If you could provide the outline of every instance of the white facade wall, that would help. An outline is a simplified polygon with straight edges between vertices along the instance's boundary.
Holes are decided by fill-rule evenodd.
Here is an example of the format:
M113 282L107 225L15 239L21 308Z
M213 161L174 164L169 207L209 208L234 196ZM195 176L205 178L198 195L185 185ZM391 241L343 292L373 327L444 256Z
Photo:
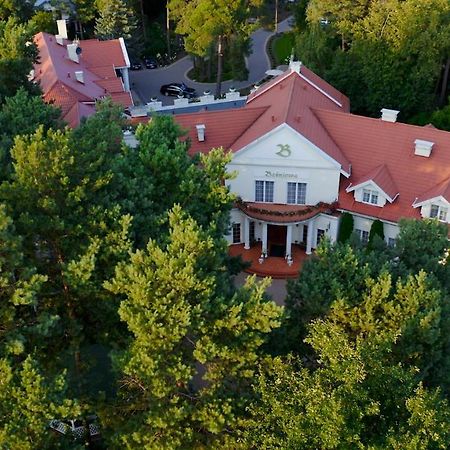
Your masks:
M274 181L274 203L287 204L287 182L307 183L306 200L306 205L315 205L320 202L332 203L337 200L338 194L340 171L340 166L330 159L327 155L286 125L282 125L262 138L254 142L235 155L232 161L228 166L228 171L237 173L237 177L228 182L229 188L245 201L255 202L255 180Z
M367 203L374 206L376 206L383 207L386 203L386 199L382 192L381 192L377 186L370 184L357 188L356 190L355 188L354 194L355 200L359 202L363 202L363 190L366 189L378 192L378 201L376 204L372 203Z
M448 210L447 217L447 222L445 223L450 223L450 204L441 198L436 198L431 200L425 204L421 207L421 216L425 218L429 218L430 216L431 205L436 205L440 207L441 208L445 208Z
M353 214L354 224L354 230L357 229L369 232L369 234L372 224L376 219L372 219L359 216ZM399 232L399 227L395 224L383 222L383 226L385 238L386 243L388 243L390 239L396 239Z

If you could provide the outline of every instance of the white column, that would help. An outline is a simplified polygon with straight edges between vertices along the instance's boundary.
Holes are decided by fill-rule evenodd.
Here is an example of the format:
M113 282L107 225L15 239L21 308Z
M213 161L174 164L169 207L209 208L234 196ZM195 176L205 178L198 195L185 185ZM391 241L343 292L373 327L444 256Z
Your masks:
M310 220L307 225L308 226L307 233L306 252L307 255L310 255L312 252L312 247L314 228L314 220Z
M129 76L128 72L128 68L122 68L121 70L123 81L125 91L130 92Z
M286 242L286 256L292 256L292 235L293 225L287 225Z
M333 218L330 219L330 223L328 232L328 236L331 242L332 243L336 242L337 238L338 228L338 219L333 217Z
M263 224L262 231L262 253L267 254L267 235L268 227L267 223L264 222Z
M250 219L247 217L245 217L244 239L244 249L246 249L246 250L250 249Z

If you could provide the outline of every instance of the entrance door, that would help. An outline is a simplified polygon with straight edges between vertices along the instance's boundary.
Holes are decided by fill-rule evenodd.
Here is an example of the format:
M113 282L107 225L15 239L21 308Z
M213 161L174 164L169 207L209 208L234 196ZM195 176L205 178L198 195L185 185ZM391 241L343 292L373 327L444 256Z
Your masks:
M286 238L287 228L286 226L272 225L268 225L268 246L269 256L274 257L285 257L286 249Z

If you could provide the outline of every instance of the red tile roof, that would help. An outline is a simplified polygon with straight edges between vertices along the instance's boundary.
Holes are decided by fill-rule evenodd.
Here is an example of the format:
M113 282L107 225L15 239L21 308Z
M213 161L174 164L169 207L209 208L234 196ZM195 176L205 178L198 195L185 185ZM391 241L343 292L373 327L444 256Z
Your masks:
M94 82L98 85L104 89L105 93L123 93L124 91L124 87L121 79L116 77L112 78L111 78L95 80Z
M258 119L267 110L267 106L257 108L244 108L221 111L201 112L190 114L184 114L175 116L176 122L184 128L188 130L188 137L191 141L190 154L201 153L207 153L211 148L222 147L226 150L236 150L233 144L237 137L241 135L254 125ZM205 124L205 140L202 142L198 142L196 125Z
M245 106L239 109L216 111L206 111L197 113L174 115L175 121L188 129L192 144L191 153L206 152L212 147L221 146L236 152L265 134L283 124L287 124L308 139L335 161L340 164L344 173L349 175L350 169L350 163L342 151L330 137L313 112L312 108L327 108L338 111L348 111L348 99L333 88L330 95L323 90L328 89L329 85L323 81L319 89L307 79L305 74L313 74L302 65L301 71L301 76L296 72L291 70L275 78L250 95ZM206 127L205 132L206 140L200 144L197 138L195 125L204 123ZM343 102L341 106L331 99L331 93L337 97ZM147 122L148 118L142 118L137 121ZM319 78L315 75L314 82Z
M393 203L380 207L355 202L353 193L346 192L347 182L341 181L339 196L340 208L365 215L372 216L389 221L396 222L402 217L411 217L420 218L420 211L411 207L417 198L432 198L431 194L438 192L445 192L445 182L450 176L450 134L434 128L387 122L380 119L375 119L327 110L315 110L316 115L337 145L342 148L352 164L352 174L349 180L353 185L382 164L386 167L395 183L399 195ZM415 139L419 139L435 142L429 158L414 155ZM437 191L432 190L438 185Z
M204 111L193 113L174 115L174 121L187 131L186 139L189 139L191 143L189 154L192 156L198 153L208 153L212 148L223 147L226 151L233 150L232 145L235 140L250 127L254 124L257 119L267 110L267 106L257 108L241 108L229 110L215 111ZM196 125L205 124L205 141L198 141ZM148 123L149 117L135 117L129 120L132 124L143 123Z
M114 67L125 67L125 59L120 40L104 41L92 40L80 41L82 51L78 64L68 57L66 45L71 41L64 40L62 45L57 43L55 36L41 32L34 36L34 39L39 51L39 61L34 67L35 81L39 83L43 92L44 101L53 102L62 109L62 117L72 128L78 124L81 116L75 117L76 112L82 112L80 108L72 108L77 103L93 103L98 99L116 92L121 92L121 96L116 96L117 101L126 107L132 104L131 95L124 90L121 80L116 76ZM78 81L75 74L76 71L83 71L83 82ZM83 108L84 113L93 112L94 108ZM70 110L70 115L65 117Z
M299 72L290 70L262 86L248 97L246 105L238 109L219 111L207 111L191 114L174 115L174 119L187 130L192 144L191 153L208 152L211 148L221 146L236 152L277 127L285 123L309 140L341 165L343 174L350 178L341 180L339 195L339 209L396 223L402 217L420 218L420 209L412 207L419 202L441 196L450 202L450 133L428 126L422 127L353 115L349 113L349 102L347 98L302 65ZM377 184L393 201L382 207L354 201L354 192L346 192L349 185L359 185L370 180ZM414 152L416 139L434 142L430 157L417 156ZM205 124L205 142L198 142L196 128L198 124ZM291 205L279 205L272 207L290 211Z
M311 108L325 108L337 111L347 111L346 105L339 106L330 98L331 96L319 90L311 84L304 73L306 67L302 66L300 74L291 70L286 75L281 75L270 82L268 86L260 86L261 93L255 92L249 97L246 107L267 107L267 111L258 119L252 127L246 130L232 145L234 151L239 150L273 129L285 123L290 126L313 143L341 165L343 171L348 174L350 170L350 163L342 151L330 137L313 112Z
M121 68L129 66L129 62L126 61L122 48L121 40L119 39L106 40L102 41L95 39L86 40L80 41L80 46L82 49L81 58L84 64L87 68L94 67L103 67L107 66L117 68Z
M442 196L446 201L450 203L450 177L442 182L433 187L428 191L422 195L417 198L415 202L416 205L425 201L438 197Z
M68 111L65 116L65 122L69 123L75 127L79 125L82 118L87 117L95 113L95 109L94 105L88 105L80 102L76 102Z
M347 188L347 192L353 191L359 186L367 182L372 181L389 197L388 199L391 203L399 193L398 189L386 165L382 164L374 169L364 176L356 180Z

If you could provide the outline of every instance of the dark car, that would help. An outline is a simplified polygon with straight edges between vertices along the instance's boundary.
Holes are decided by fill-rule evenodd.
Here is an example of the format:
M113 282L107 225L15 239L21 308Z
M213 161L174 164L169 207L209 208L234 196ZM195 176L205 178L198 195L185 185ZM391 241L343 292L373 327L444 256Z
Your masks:
M130 70L141 70L142 68L142 64L140 62L136 61L130 61Z
M147 69L156 69L158 66L157 62L154 58L148 57L144 57L143 60L144 64Z
M196 97L196 93L195 89L187 87L184 83L169 83L171 84L162 85L160 91L162 95L169 96L174 96L188 98L192 98Z

